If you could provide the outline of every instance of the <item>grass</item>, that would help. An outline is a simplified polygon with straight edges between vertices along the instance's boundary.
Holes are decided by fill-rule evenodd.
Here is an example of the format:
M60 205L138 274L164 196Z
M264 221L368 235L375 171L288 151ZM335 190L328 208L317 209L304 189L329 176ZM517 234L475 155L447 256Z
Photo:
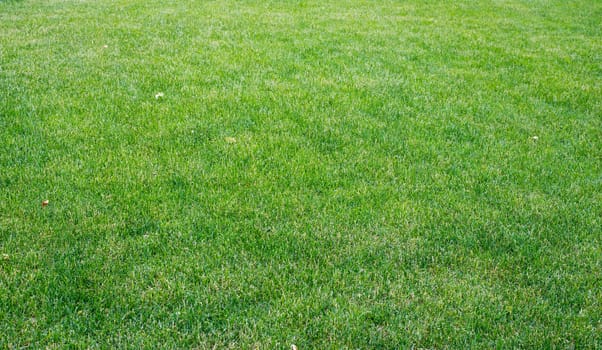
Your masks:
M0 3L0 348L291 348L475 348L602 348L602 2L591 0L420 1L314 0L268 1L11 0Z

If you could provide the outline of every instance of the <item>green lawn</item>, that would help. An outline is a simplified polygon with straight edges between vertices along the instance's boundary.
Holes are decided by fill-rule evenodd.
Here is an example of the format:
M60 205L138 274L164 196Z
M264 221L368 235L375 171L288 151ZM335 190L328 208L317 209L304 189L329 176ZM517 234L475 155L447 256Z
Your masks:
M297 349L496 348L602 349L602 2L598 0L466 0L462 1L378 0L0 0L0 348L170 348Z

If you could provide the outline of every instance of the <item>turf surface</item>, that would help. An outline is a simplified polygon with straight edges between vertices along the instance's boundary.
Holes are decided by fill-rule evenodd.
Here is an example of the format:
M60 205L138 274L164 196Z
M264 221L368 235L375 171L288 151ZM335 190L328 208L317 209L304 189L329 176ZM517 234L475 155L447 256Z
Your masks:
M418 1L314 0L268 1L0 0L0 348L292 348L480 348L602 348L602 2L593 0Z

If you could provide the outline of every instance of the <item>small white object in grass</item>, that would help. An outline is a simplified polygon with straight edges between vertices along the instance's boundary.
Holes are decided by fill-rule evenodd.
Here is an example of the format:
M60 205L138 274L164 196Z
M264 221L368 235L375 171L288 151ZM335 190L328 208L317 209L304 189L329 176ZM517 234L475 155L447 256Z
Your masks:
M108 47L108 45L103 45L103 49L107 49Z
M532 140L536 141L540 138L538 136L532 136Z
M158 99L164 97L164 93L163 92L159 92L155 94L155 98Z
M297 350L297 346L295 344L291 344L291 350Z

